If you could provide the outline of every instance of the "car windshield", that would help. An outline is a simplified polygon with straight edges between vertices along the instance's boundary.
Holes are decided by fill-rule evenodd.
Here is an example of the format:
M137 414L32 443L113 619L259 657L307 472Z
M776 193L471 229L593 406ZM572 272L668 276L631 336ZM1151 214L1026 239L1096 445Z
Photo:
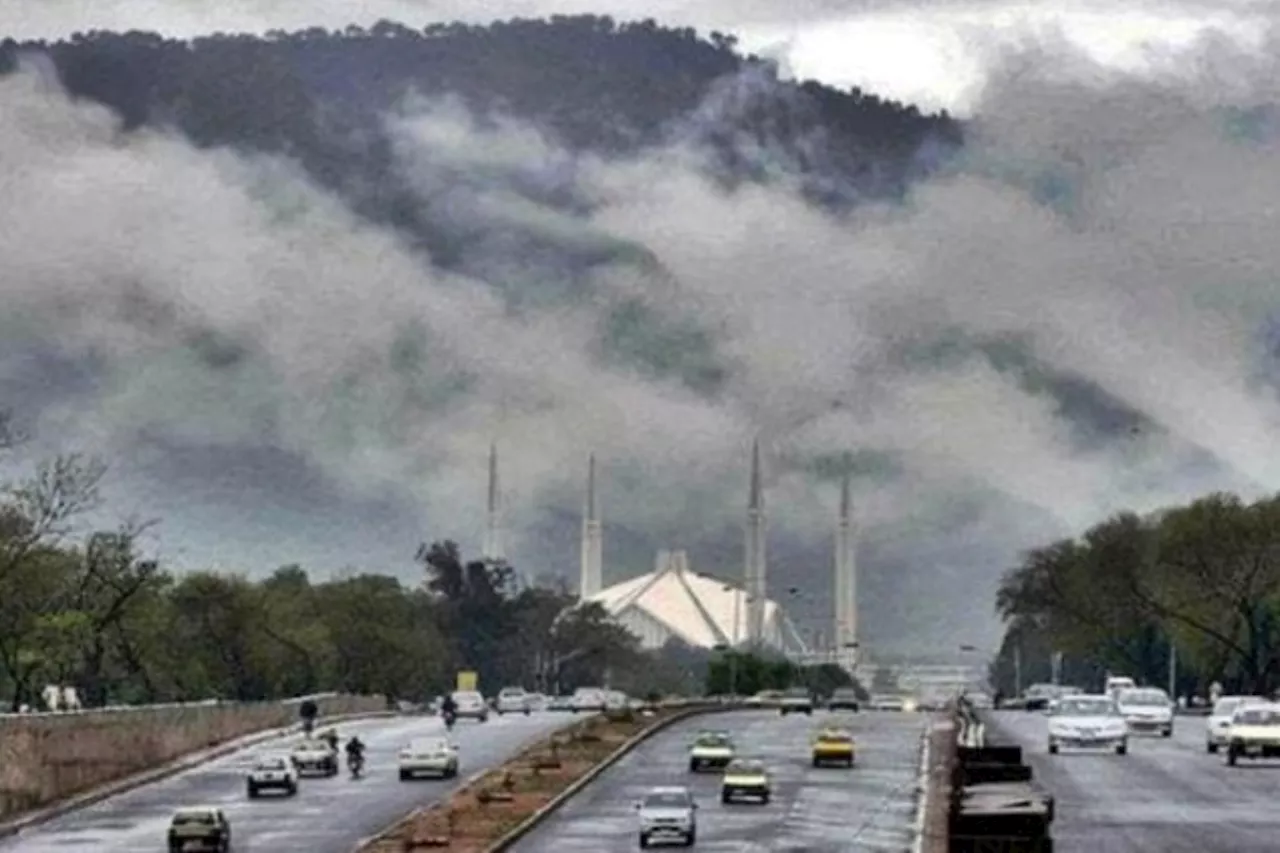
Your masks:
M1280 709L1264 707L1251 707L1240 709L1233 718L1235 723L1248 726L1280 726Z
M481 696L478 692L470 691L456 691L453 695L455 702L460 701L469 701L467 702L483 701Z
M759 761L749 760L739 760L731 763L728 767L726 772L732 774L747 774L762 773L764 769L763 763Z
M447 746L447 741L443 739L425 739L412 742L410 746L411 751L419 753L432 753L444 750Z
M1212 714L1215 716L1231 716L1236 709L1245 704L1261 703L1265 701L1260 697L1225 697L1218 700L1213 709Z
M326 743L318 741L304 741L295 746L295 751L299 752L323 750L328 751L329 747Z
M1058 716L1106 716L1114 713L1114 704L1108 699L1085 699L1071 698L1059 700L1054 712Z
M217 822L212 812L193 812L181 812L173 816L173 823L177 825L204 824L212 825Z
M698 736L696 743L700 746L711 746L718 747L730 745L731 741L729 737L723 734L717 733L705 733Z
M526 692L521 688L504 688L500 693L500 695L507 696L522 696Z
M820 735L819 739L824 742L843 743L851 742L852 738L850 734L845 732L825 732Z
M645 796L643 803L644 808L686 808L690 803L690 797L686 792L672 791L652 792Z
M1125 704L1139 706L1168 706L1170 701L1164 692L1156 690L1134 690L1123 693L1120 699Z
M261 770L282 770L287 767L287 763L284 758L272 757L273 758L260 759L257 764L257 768Z

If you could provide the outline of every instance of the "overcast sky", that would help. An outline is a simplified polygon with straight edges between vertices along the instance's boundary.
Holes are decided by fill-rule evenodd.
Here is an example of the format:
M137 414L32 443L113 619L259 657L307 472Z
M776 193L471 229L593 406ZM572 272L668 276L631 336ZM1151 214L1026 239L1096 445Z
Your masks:
M220 30L262 31L273 28L293 29L316 25L336 27L388 18L412 25L451 20L483 21L506 17L593 13L629 18L654 17L664 23L735 32L745 48L786 58L794 74L841 86L853 85L930 108L944 107L963 114L971 105L993 50L1056 27L1100 61L1135 68L1148 61L1143 47L1181 47L1209 29L1248 43L1258 35L1258 20L1276 6L1267 0L1132 2L1002 2L995 0L704 0L491 0L481 3L458 0L316 0L306 3L253 0L7 0L0 4L0 32L19 37L63 36L79 29L148 29L174 35L190 35Z
M920 91L950 105L991 69L960 170L919 186L908 204L831 217L805 204L785 182L726 193L678 149L619 159L577 158L517 121L479 122L451 103L417 103L389 120L403 184L427 204L447 190L460 215L576 250L632 248L660 271L619 260L590 281L591 300L555 290L560 278L499 244L484 275L461 277L430 262L280 161L204 151L157 132L122 138L109 114L67 98L36 68L0 82L1 257L0 393L22 402L38 429L30 454L68 445L101 451L112 461L112 510L161 517L160 553L181 563L262 571L295 560L324 572L352 562L413 577L410 555L420 536L457 536L470 551L480 542L487 444L500 441L511 550L523 565L572 573L586 451L601 455L608 560L625 550L619 527L650 536L645 546L696 547L694 567L736 573L749 436L766 434L771 538L805 542L801 565L780 548L774 568L804 578L809 603L827 605L834 486L815 474L823 457L851 448L874 456L855 485L867 598L863 621L875 639L924 647L998 639L991 606L994 582L1020 549L1087 526L1120 507L1154 508L1214 489L1280 490L1273 306L1280 148L1268 127L1221 108L1277 103L1275 66L1248 51L1258 22L1178 5L1157 28L1141 10L1032 17L1041 29L986 28L1022 13L970 5L755 4L651 4L664 21L739 30L760 44L785 45L797 73L901 96ZM349 23L351 4L287 3L0 2L0 29L25 36L129 26L175 33ZM621 301L639 298L653 315L645 344L673 353L701 330L727 379L717 395L701 395L601 358L601 320ZM1143 432L1113 442L1081 430L1080 412L962 344L976 339L1015 341L1047 367L1082 379L1147 420ZM1152 78L1128 76L1144 21L1168 43L1214 28L1234 34L1184 57L1148 50ZM514 194L513 178L555 186L569 175L597 206L578 220ZM450 3L367 2L359 21L449 19ZM251 353L238 364L212 367L192 354L192 325ZM500 286L513 269L546 290L523 311L507 311ZM489 13L604 10L595 4L509 5ZM403 357L405 337L425 331L425 367ZM634 547L609 578L649 567L648 555ZM138 305L147 307L183 323L139 322ZM721 106L712 97L698 120L716 122ZM1001 46L1034 47L1019 59Z

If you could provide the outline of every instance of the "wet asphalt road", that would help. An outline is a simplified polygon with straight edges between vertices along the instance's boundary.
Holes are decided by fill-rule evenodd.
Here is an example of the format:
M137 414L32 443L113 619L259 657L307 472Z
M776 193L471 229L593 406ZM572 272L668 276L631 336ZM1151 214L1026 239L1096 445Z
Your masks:
M1280 761L1264 761L1227 767L1222 756L1205 752L1205 718L1178 717L1173 738L1131 736L1128 755L1071 753L1049 756L1046 751L1047 721L1041 713L995 712L986 715L988 743L1017 743L1023 746L1024 761L1033 767L1034 779L1056 797L1056 807L1052 833L1056 853L1274 853L1280 849Z
M19 853L143 853L164 851L169 818L176 807L194 805L221 806L231 822L234 853L348 853L361 839L374 834L406 813L450 791L459 782L429 780L399 782L396 761L398 752L412 737L443 733L443 723L435 717L405 717L339 724L337 733L345 739L357 732L366 745L366 776L352 781L344 768L335 778L302 778L296 798L280 798L267 794L253 802L246 798L245 776L257 753L288 747L297 736L251 748L162 781L123 794L0 841L0 851ZM571 715L542 713L529 716L492 717L484 724L460 720L452 735L460 750L460 780L506 760L528 741L573 721Z
M742 711L698 717L670 728L634 750L513 848L518 853L603 853L639 849L634 804L650 786L688 784L699 803L697 851L840 853L847 851L908 851L912 842L919 767L920 738L929 717L925 715L872 712L779 716L776 711ZM746 803L721 805L718 773L691 774L688 770L688 745L694 734L705 727L732 731L741 756L762 758L773 771L773 798L769 805ZM835 721L852 729L859 752L855 769L811 767L810 738L817 727Z

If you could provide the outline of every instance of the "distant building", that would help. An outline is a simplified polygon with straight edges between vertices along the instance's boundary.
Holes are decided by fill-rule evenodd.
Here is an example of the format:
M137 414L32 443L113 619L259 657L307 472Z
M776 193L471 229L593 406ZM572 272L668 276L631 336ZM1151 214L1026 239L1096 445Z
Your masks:
M589 596L585 600L601 603L615 620L639 637L644 648L657 650L674 638L693 647L709 649L719 646L737 646L747 642L749 599L744 591L718 579L689 570L687 554L682 551L664 551L659 553L654 571L612 586ZM803 655L807 650L800 634L778 602L765 600L761 609L763 626L757 641L762 647L788 655Z

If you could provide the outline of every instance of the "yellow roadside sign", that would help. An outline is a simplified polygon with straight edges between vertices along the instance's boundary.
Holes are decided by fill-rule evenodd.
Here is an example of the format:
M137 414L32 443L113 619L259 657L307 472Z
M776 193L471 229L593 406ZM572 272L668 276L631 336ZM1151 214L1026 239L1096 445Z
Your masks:
M456 690L461 691L476 691L478 688L478 674L474 671L458 671L456 677Z

